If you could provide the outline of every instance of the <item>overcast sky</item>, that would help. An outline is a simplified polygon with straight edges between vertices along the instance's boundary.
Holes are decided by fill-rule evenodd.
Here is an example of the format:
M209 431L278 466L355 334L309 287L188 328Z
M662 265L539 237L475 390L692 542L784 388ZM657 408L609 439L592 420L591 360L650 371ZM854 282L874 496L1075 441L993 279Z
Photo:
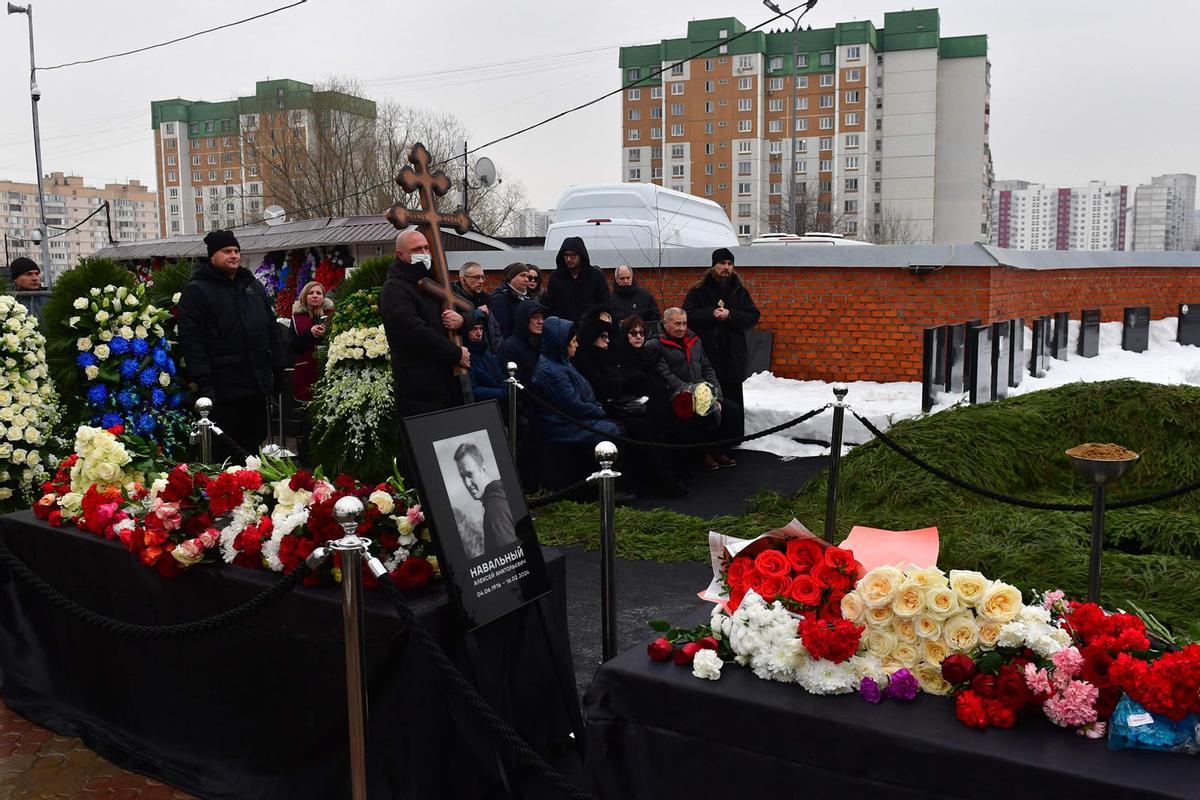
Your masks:
M158 50L101 63L39 73L44 170L81 174L90 182L137 178L154 185L149 103L155 99L222 100L253 93L255 80L286 77L312 83L337 74L358 79L368 96L454 113L466 124L474 144L490 140L610 91L618 85L617 47L685 35L687 19L735 16L750 28L771 16L760 3L743 0L655 3L644 0L461 2L417 5L369 0L309 0L306 4L270 17ZM1200 6L1195 0L946 0L940 4L942 35L988 34L992 77L991 141L997 179L1024 178L1056 185L1074 185L1093 179L1134 184L1165 172L1200 172L1200 83L1194 53ZM183 35L284 5L288 0L118 0L36 0L34 17L38 62L44 66L121 51ZM569 184L619 180L620 99L615 97L486 151L504 173L524 183L532 206L549 208ZM25 16L0 18L0 177L29 181L35 176L28 97L28 42ZM817 29L853 19L870 19L882 27L884 11L914 7L874 0L822 0L804 21ZM422 87L408 76L452 68L460 71Z

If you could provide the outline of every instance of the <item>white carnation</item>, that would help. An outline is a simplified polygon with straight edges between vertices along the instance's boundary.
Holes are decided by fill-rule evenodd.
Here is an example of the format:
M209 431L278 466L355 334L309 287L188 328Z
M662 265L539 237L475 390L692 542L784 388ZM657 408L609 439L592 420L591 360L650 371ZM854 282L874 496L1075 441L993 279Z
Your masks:
M696 653L693 659L693 675L697 678L717 681L721 676L721 670L724 663L716 651L709 649L702 649Z

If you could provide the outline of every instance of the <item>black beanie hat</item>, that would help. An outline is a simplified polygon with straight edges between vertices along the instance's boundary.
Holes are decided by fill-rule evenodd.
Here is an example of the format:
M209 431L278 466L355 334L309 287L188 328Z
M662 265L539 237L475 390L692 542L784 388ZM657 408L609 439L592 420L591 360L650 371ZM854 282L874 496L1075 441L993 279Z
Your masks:
M240 244L231 230L215 230L204 236L204 241L207 247L207 252L209 259L217 252L227 247L233 246L240 248Z
M32 259L25 257L18 257L9 264L10 278L13 280L26 273L33 271L40 271L40 269Z
M734 257L731 251L726 248L718 248L712 252L712 265L716 265L719 261L729 261L735 263Z

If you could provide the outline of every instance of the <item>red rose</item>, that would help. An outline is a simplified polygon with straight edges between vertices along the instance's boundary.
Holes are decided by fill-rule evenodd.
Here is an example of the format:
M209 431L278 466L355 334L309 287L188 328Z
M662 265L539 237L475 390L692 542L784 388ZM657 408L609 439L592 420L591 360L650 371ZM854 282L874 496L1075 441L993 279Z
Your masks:
M816 608L821 602L822 588L811 575L803 574L793 579L788 591L788 596L794 601L807 608Z
M47 523L53 527L60 527L63 523L61 511L58 509L53 509L50 513L47 519L46 518Z
M832 590L825 599L820 609L819 614L820 618L824 620L835 620L844 618L841 611L841 601L847 592L840 590Z
M691 664L696 653L702 649L699 643L695 642L687 642L679 648L674 651L672 658L675 664L680 665L684 665Z
M711 636L705 636L700 639L699 642L701 649L706 649L716 651L719 647L717 640Z
M727 603L730 613L735 612L744 598L746 591L744 588L735 588L731 590L729 599Z
M744 586L747 573L753 568L750 559L738 557L732 560L726 569L726 580L730 587L737 587Z
M1022 710L1031 700L1032 696L1024 677L1019 671L1009 665L1005 665L1000 669L995 682L996 700L1016 712Z
M822 562L814 566L810 574L820 584L824 587L844 591L850 588L853 583L853 577L841 572L826 563Z
M837 547L831 546L825 550L823 559L825 564L841 572L853 575L855 572L857 563L851 551Z
M764 579L756 591L765 601L769 603L782 596L786 595L790 586L790 581L783 577L769 576Z
M649 657L653 660L659 662L664 662L671 658L674 649L671 643L665 637L659 637L648 645L647 650Z
M949 683L956 686L967 682L975 675L976 669L974 661L968 655L961 653L954 653L944 659L941 666L943 678Z
M1104 689L1112 686L1112 680L1110 676L1110 670L1114 661L1107 651L1094 645L1086 647L1081 650L1084 661L1081 678L1099 689Z
M805 537L787 541L786 554L793 570L801 574L806 574L817 564L823 562L823 545L814 539Z
M743 587L748 590L758 591L766 577L756 569L749 569L746 574L743 583Z
M988 718L983 699L972 690L965 690L955 695L955 704L956 716L962 723L971 727L984 728L988 727Z
M982 698L994 698L995 694L995 678L990 675L980 673L973 676L970 680L970 691Z
M119 436L124 434L125 430L124 426L121 424L117 424L105 429L110 433L115 436Z
M755 568L761 573L769 577L781 578L786 576L790 570L789 560L785 554L777 550L767 549L758 554L755 560Z
M427 559L417 556L412 556L403 561L392 573L392 579L400 589L405 590L426 585L431 581L434 573L433 567ZM310 543L310 549L310 553L313 545Z

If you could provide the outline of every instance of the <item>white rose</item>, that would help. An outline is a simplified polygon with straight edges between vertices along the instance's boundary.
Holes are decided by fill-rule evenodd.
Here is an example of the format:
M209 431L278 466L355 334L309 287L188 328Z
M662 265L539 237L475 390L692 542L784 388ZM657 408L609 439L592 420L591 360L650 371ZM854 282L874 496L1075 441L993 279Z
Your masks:
M139 301L137 297L133 295L129 295L125 301L128 306L135 307L139 305Z
M371 504L375 505L382 514L390 514L394 509L394 502L392 497L388 492L377 490L369 495L368 500Z
M159 384L164 388L170 385L171 379L170 375L166 372L160 372L158 379Z
M9 499L14 495L11 489L4 487L0 487L0 500L5 500Z
M27 464L35 467L41 463L41 457L39 451L33 450L35 451L30 451L26 459Z
M963 652L970 651L978 642L979 634L975 619L969 612L952 617L945 621L942 628L943 639L952 650Z
M27 443L32 444L39 443L40 435L37 429L32 427L26 428L24 438Z
M121 470L116 464L109 462L103 462L95 466L94 472L98 480L109 484L117 482L121 476Z
M79 310L85 310L88 306L88 300L83 297L78 297L73 302L73 308Z
M94 380L98 377L99 371L99 367L92 365L85 368L85 375L88 380Z
M135 333L138 338L147 338L148 334L147 330L143 325L138 325L135 329Z
M120 336L127 339L131 339L134 337L134 333L133 329L126 324L121 327L118 332Z
M106 360L110 355L110 351L108 345L102 344L95 347L93 351L96 357L101 360Z
M104 342L111 341L114 335L111 330L106 329L99 332L99 338Z
M15 449L10 459L13 464L24 464L28 454L26 450L22 449Z
M955 590L961 604L966 607L973 607L979 602L991 582L979 572L964 570L951 570L949 574L949 585Z
M945 696L950 694L954 688L943 678L940 665L935 663L923 662L916 666L913 672L922 691L928 694Z
M860 594L865 605L872 609L884 607L890 605L903 579L903 575L899 569L887 565L874 568L857 583L857 590Z
M926 594L926 614L934 620L941 621L958 613L961 609L958 594L951 588L947 586L933 587Z
M911 618L922 612L925 607L925 596L921 585L905 581L896 592L891 605L892 610L898 617Z
M76 346L79 351L89 351L92 347L92 340L88 337L82 337L77 340Z
M101 294L101 290L97 287L93 287L89 290L89 294L93 297L97 297Z
M703 649L696 653L693 659L693 676L697 678L717 681L721 677L722 660L715 650Z
M109 311L101 310L95 313L95 318L97 322L102 324L106 322L110 317Z
M1011 585L996 581L983 594L977 606L979 615L987 621L998 622L1002 624L1013 621L1021 611L1022 605L1022 597L1020 591Z

